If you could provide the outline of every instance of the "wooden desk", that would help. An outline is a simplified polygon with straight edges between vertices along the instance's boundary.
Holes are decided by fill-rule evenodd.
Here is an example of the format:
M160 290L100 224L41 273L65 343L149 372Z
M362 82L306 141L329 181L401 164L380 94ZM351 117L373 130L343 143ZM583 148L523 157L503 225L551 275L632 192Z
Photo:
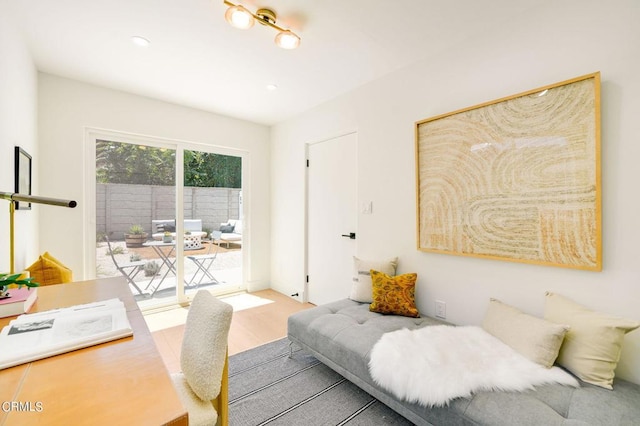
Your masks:
M187 411L181 403L149 330L124 278L120 277L38 287L38 298L31 312L53 309L119 297L125 305L130 323L134 332L133 336L21 365L0 371L0 425L30 425L35 424L58 425L188 425ZM13 318L0 318L0 328L5 326ZM19 408L10 405L13 401L22 404Z

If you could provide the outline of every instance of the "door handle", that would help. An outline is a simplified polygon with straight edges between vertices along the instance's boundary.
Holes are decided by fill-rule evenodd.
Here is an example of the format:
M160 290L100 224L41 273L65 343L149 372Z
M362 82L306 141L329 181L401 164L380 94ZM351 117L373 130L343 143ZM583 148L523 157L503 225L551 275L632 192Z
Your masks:
M356 239L356 234L355 232L351 232L348 234L343 234L340 236L345 237L352 239Z

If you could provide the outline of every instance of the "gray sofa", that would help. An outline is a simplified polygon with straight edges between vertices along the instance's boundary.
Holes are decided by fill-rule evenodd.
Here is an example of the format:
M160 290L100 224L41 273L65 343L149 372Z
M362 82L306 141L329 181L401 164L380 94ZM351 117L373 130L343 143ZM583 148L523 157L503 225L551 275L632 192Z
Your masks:
M304 349L340 374L412 422L418 425L587 425L640 425L640 386L626 381L615 379L613 391L584 383L579 388L551 385L537 387L534 391L520 392L480 392L469 398L457 398L445 407L431 408L397 399L374 383L368 371L369 353L373 346L384 333L404 328L411 329L445 323L430 317L412 318L374 313L368 310L368 304L346 299L296 313L288 318L288 337L290 341Z

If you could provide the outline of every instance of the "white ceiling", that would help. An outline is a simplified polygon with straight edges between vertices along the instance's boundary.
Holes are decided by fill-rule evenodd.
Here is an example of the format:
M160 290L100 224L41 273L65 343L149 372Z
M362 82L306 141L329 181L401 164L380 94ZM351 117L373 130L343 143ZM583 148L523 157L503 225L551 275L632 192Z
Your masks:
M260 24L244 31L230 27L224 19L225 7L222 0L1 0L15 16L15 22L24 32L38 69L44 72L268 125L280 122L375 79L420 60L432 58L436 67L438 53L496 28L508 21L517 20L531 8L547 0L242 0L242 4L253 12L263 6L273 9L278 15L277 23L297 33L303 39L297 50L281 50L272 42L277 32ZM148 48L136 47L129 39L138 34L152 41ZM278 90L268 91L267 84L277 84Z

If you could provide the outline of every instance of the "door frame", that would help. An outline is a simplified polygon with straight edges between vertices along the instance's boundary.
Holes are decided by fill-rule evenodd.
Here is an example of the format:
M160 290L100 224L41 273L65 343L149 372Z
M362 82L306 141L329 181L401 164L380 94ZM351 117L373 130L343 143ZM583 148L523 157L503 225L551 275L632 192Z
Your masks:
M172 149L176 151L176 182L183 182L184 170L184 150L194 150L238 157L242 158L242 170L241 174L243 199L242 208L240 215L243 222L242 261L242 283L235 291L245 291L251 279L251 269L250 265L251 227L250 201L251 197L250 180L250 155L248 151L217 145L174 139L96 128L86 127L84 131L84 168L83 173L85 177L83 186L84 204L81 208L83 212L83 253L84 279L95 279L96 273L96 258L95 254L96 238L96 146L97 140L113 140L118 142L147 145L158 148ZM193 297L189 297L184 290L184 249L181 244L176 244L177 278L177 299L166 305L189 303ZM182 231L184 216L184 185L176 185L176 228ZM154 305L153 309L163 306Z
M303 279L304 287L302 297L302 303L309 303L309 242L309 196L310 192L309 183L310 179L309 172L310 171L309 162L310 147L317 144L327 142L338 138L355 134L357 138L358 132L357 130L350 130L327 137L320 140L305 143L305 182L304 205L304 242L304 275ZM358 215L356 211L356 228L355 232L358 233ZM358 240L356 237L356 253L358 249ZM359 142L357 142L358 146L359 148ZM356 158L356 164L358 159Z

